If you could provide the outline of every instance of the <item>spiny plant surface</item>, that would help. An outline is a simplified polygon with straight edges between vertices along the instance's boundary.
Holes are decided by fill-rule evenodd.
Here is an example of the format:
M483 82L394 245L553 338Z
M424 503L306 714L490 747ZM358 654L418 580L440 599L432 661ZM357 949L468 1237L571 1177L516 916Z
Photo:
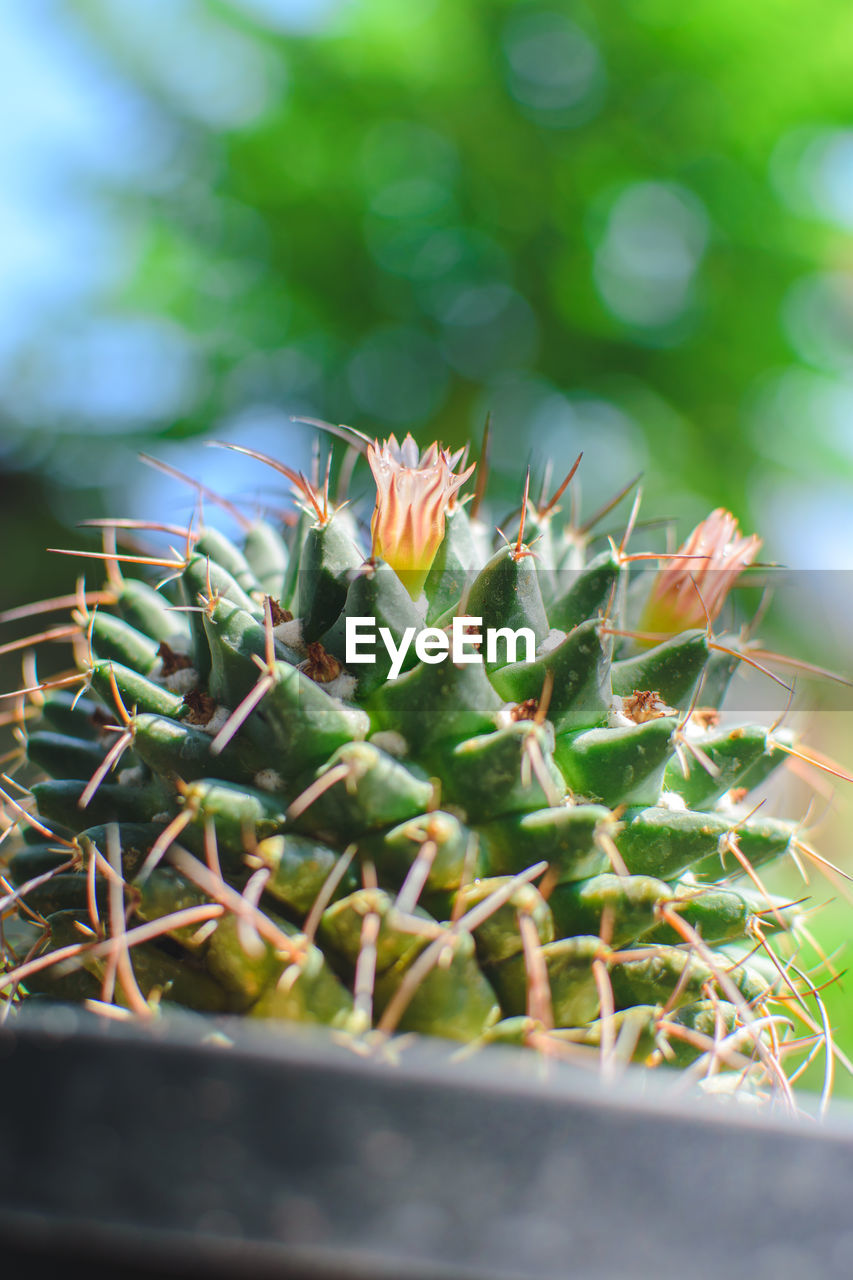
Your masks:
M722 726L719 709L738 664L773 661L740 636L716 637L711 627L738 575L755 560L760 540L740 536L734 517L716 510L675 554L627 552L638 503L618 544L594 531L629 489L585 523L560 512L573 472L551 497L525 498L498 535L480 518L485 466L471 501L461 493L473 473L460 454L329 428L346 441L335 503L328 497L332 450L323 485L256 453L291 482L297 513L251 520L197 484L198 495L228 508L244 531L239 547L203 517L192 528L104 520L104 545L105 587L12 612L6 620L70 606L71 621L7 645L27 651L24 688L11 697L21 750L3 782L5 967L0 983L5 1012L30 999L81 1001L106 1016L151 1018L168 1006L326 1025L369 1046L396 1032L426 1033L474 1044L509 1042L609 1070L630 1062L687 1067L711 1086L786 1098L803 1058L826 1051L828 1085L834 1051L816 990L793 963L804 932L796 906L766 893L760 869L786 855L821 862L793 823L761 815L751 794L789 757L815 760L778 726ZM374 663L347 666L347 619L369 619L394 641L434 627L432 651L408 648L395 679L387 646L377 645ZM369 529L340 498L365 453L377 487ZM72 643L76 668L39 682L31 647L46 638ZM530 629L536 654L478 651L474 635L501 628ZM442 633L467 616L473 661L436 660ZM138 541L159 532L180 539L180 550L152 554Z

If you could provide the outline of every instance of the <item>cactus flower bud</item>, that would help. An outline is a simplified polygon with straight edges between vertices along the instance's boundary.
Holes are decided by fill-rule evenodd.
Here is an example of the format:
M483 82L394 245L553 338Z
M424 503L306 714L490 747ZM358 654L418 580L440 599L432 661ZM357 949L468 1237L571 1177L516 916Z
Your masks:
M377 486L376 503L371 524L374 555L382 558L394 569L414 600L419 596L445 531L445 513L451 501L474 470L474 464L456 475L453 470L463 456L464 450L453 453L434 443L420 455L415 441L409 433L400 446L393 434L385 442L376 441L367 448L367 458Z
M717 508L695 528L681 548L658 573L646 604L640 628L649 632L672 633L706 625L706 613L711 620L717 617L729 592L744 569L753 563L762 543L757 535L741 536L735 516L722 508Z

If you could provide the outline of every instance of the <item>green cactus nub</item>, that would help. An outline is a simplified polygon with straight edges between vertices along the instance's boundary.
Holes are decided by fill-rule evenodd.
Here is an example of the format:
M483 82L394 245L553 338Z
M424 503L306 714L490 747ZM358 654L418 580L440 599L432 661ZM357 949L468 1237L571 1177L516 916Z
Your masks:
M531 631L537 647L546 639L550 629L542 596L537 568L530 555L517 556L513 547L505 546L498 551L472 582L465 603L465 613L472 617L481 617L483 629L496 633L497 660L489 664L490 668L505 666L510 660L508 646L497 633L505 629L515 631L524 628Z
M446 516L445 535L433 562L424 587L424 593L428 601L427 621L431 624L454 608L464 596L475 574L477 565L477 554L466 509L459 503Z
M661 717L641 723L623 727L594 729L558 738L555 751L556 761L574 794L615 807L619 805L654 804L660 796L665 767L673 751L673 736L677 722L671 717Z
M558 645L537 661L512 663L494 672L491 679L495 687L507 700L522 702L531 698L538 699L546 687L546 679L552 682L547 704L547 713L557 735L600 725L606 721L612 700L610 686L612 642L602 635L595 619L580 624Z
M662 643L638 656L613 663L611 678L613 692L622 696L628 696L636 690L654 690L666 704L681 710L687 706L709 661L711 655L706 634L702 631L689 631Z
M265 520L256 520L247 531L244 550L246 559L262 593L268 595L281 604L285 594L290 557L287 544L274 526Z
M619 617L621 610L622 585L625 577L624 569L612 551L608 550L593 558L586 567L576 572L565 570L558 571L561 585L567 577L573 579L548 605L548 618L552 627L569 631L584 622L602 616Z
M361 567L364 557L352 541L342 523L333 516L329 522L308 529L299 558L296 605L302 625L303 636L306 642L316 642L337 620L346 602L351 575Z
M165 643L172 649L183 654L188 653L191 645L191 630L185 615L170 606L169 601L158 591L139 579L124 578L119 589L116 602L123 618L140 633L159 644Z

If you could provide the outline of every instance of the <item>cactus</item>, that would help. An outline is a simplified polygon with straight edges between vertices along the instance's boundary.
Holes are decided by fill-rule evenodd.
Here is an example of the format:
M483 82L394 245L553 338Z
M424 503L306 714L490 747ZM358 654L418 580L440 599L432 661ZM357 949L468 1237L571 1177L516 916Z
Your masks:
M808 985L775 957L800 930L796 909L765 892L758 869L783 855L818 860L792 823L756 814L751 792L794 753L812 760L784 729L719 725L719 708L739 660L756 661L743 641L711 632L728 592L756 556L760 540L740 537L733 516L715 511L652 576L636 570L652 553L628 554L629 525L619 545L559 517L563 485L550 500L524 500L497 546L478 513L483 474L473 504L460 494L475 468L436 444L420 455L413 440L376 442L346 431L349 449L365 454L377 485L369 533L328 489L259 454L292 482L299 515L288 524L245 520L241 547L204 522L172 556L122 555L106 542L107 581L100 592L77 591L63 636L73 644L77 668L50 681L29 680L14 702L29 790L7 781L2 792L5 825L21 832L5 864L8 953L0 987L4 1001L78 1000L107 1015L150 1017L169 1005L332 1027L368 1042L402 1030L478 1044L511 1043L597 1064L694 1065L768 1093L787 1092L787 1056L819 1042L821 1027L802 999ZM790 1031L793 1008L807 1031Z

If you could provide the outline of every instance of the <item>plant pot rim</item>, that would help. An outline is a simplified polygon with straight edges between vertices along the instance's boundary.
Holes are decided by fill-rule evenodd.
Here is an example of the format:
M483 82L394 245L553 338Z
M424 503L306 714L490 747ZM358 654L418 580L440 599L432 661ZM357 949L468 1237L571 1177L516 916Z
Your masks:
M133 1262L146 1274L318 1276L505 1277L679 1275L848 1275L853 1236L848 1189L853 1182L853 1113L838 1105L829 1124L678 1095L668 1073L634 1070L609 1083L574 1066L544 1061L528 1051L496 1048L460 1059L457 1046L438 1039L401 1043L394 1059L361 1056L326 1032L170 1014L147 1026L105 1020L72 1006L30 1008L0 1028L0 1079L6 1104L0 1148L0 1233L5 1255L25 1259L36 1246L56 1259L78 1258L90 1278Z

